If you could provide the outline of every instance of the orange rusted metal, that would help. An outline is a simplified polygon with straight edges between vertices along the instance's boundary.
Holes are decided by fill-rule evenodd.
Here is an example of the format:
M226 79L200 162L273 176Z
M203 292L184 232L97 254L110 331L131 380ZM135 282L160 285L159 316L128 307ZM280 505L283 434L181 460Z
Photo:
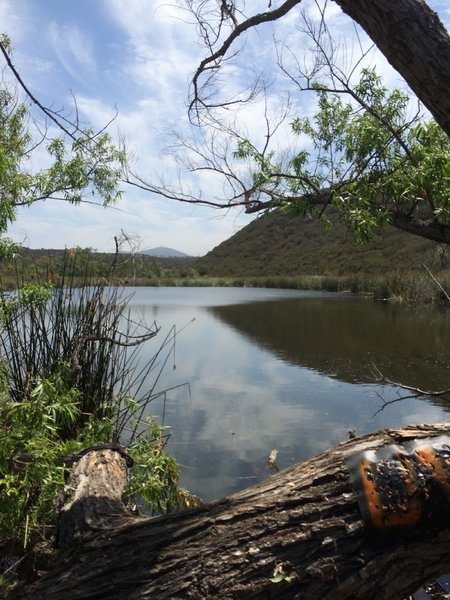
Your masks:
M450 501L450 436L440 436L435 438L428 438L409 442L403 446L391 445L374 450L359 453L347 460L347 465L357 497L359 507L366 523L371 527L379 531L386 531L396 527L413 527L423 518L431 518L447 508Z

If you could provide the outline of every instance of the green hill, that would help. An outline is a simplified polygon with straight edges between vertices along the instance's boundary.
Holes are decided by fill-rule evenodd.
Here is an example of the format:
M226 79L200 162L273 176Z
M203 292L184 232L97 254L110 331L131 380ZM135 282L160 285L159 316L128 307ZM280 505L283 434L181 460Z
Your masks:
M158 257L121 253L116 257L108 253L96 253L89 249L49 250L23 249L15 261L0 261L0 287L10 290L27 281L51 282L58 286L68 274L75 279L65 285L78 285L87 277L92 279L107 276L110 281L122 285L260 285L268 287L295 287L336 290L341 289L374 293L378 297L403 297L415 302L419 296L433 297L439 290L421 264L434 268L444 286L450 285L450 272L445 274L440 270L445 254L441 258L436 243L387 227L378 233L370 244L359 247L347 234L346 229L335 213L331 213L332 229L326 229L316 220L277 212L259 217L203 257Z
M384 273L399 270L422 269L421 262L438 267L439 257L435 243L400 231L388 226L376 234L371 244L359 246L347 234L346 228L333 212L329 217L333 225L331 229L327 229L315 219L289 215L278 211L258 218L193 264L194 268L202 275L218 277L322 275L347 275L353 273Z

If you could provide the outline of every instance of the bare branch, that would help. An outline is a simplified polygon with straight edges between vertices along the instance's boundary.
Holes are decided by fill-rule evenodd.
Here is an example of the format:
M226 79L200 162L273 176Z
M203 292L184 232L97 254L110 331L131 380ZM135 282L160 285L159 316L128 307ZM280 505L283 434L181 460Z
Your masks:
M192 100L189 108L190 112L197 104L204 105L204 103L200 98L199 89L199 80L206 70L210 68L216 69L220 67L221 61L225 56L234 41L246 31L254 27L263 23L275 21L287 14L294 6L300 4L301 0L286 0L280 7L271 11L260 13L238 24L235 21L235 26L232 32L224 42L220 48L202 61L196 71L192 79L192 83L194 91ZM228 6L233 5L233 2L223 2Z
M397 391L398 397L390 400L385 400L378 392L378 396L382 401L382 405L374 414L374 416L382 412L386 407L398 402L409 399L416 399L424 396L433 397L444 397L450 394L450 388L442 390L423 390L417 387L406 385L399 382L393 381L385 376L383 374L376 365L372 365L376 380L378 383L394 386L403 390L411 392L410 394L402 395Z
M422 262L423 263L421 263L423 267L427 272L434 282L438 287L441 291L448 302L450 302L450 296L440 283L432 273L428 267Z
M0 49L8 65L14 76L26 94L35 105L52 121L65 133L73 140L77 139L74 133L70 131L62 121L56 117L56 113L43 105L36 97L25 83L17 70L13 64L9 54L3 43L0 40ZM78 126L75 126L75 131L79 131Z

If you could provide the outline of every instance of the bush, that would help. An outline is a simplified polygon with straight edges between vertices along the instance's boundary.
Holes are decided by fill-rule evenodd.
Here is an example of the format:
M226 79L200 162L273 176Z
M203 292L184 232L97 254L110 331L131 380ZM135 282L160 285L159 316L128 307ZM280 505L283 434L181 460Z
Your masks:
M127 494L129 503L140 504L149 513L165 512L189 504L189 495L178 487L179 471L174 459L163 451L167 438L164 427L143 416L148 405L156 395L155 387L164 364L163 352L169 355L174 339L170 333L159 345L152 360L143 368L137 368L138 347L156 336L158 327L134 322L127 311L129 299L121 289L101 283L92 285L88 276L80 287L74 289L68 254L59 288L43 284L17 285L17 291L0 298L1 333L0 388L0 558L3 565L21 561L30 548L39 541L50 539L54 531L54 496L63 490L70 465L81 450L99 443L116 442L126 446L136 465Z

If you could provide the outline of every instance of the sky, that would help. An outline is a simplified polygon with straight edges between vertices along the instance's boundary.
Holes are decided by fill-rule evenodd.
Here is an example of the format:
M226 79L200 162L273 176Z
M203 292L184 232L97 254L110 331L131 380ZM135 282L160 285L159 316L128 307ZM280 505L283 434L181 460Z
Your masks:
M74 97L81 120L100 130L117 111L117 116L109 129L111 135L124 140L133 160L133 169L146 179L155 183L176 181L179 175L172 156L166 149L175 145L171 132L188 135L187 101L190 80L206 51L201 47L193 21L175 0L0 0L0 31L7 33L12 40L14 64L34 94L42 103L71 115ZM141 249L167 246L194 256L202 256L250 222L251 218L240 209L221 210L184 204L122 185L123 198L114 209L89 205L71 206L52 200L19 210L18 217L7 234L31 248L91 247L99 251L113 251L115 236L120 236L122 231L136 240ZM255 73L262 72L271 85L265 97L236 113L250 139L261 140L264 134L264 120L267 112L281 110L289 82L276 73L276 53L273 36L288 41L293 49L301 44L298 31L300 8L294 10L277 27L266 26L246 36L244 47L221 82L225 96L246 87ZM357 41L355 28L335 4L329 3L327 23L336 30L336 38L345 38L348 57L361 41L368 43L362 33ZM211 173L191 175L181 172L182 182L189 187L197 187L205 199L213 199L221 193L222 182ZM369 58L390 85L401 85L401 80L378 52L372 52ZM430 0L429 4L450 27L450 9L446 0ZM296 114L310 114L312 99L296 97L293 102ZM246 5L254 12L267 11L267 0L253 0ZM288 134L281 126L276 136L281 144ZM278 0L272 2L272 9L282 2Z

